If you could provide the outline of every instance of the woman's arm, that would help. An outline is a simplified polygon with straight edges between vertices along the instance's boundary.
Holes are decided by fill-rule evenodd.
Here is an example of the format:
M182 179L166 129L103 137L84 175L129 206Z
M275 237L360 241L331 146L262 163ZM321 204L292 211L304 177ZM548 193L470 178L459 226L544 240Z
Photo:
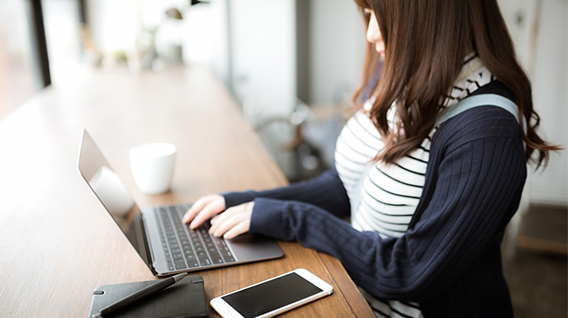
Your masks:
M302 202L316 206L331 213L336 216L343 218L349 215L350 211L350 203L345 189L335 169L330 169L318 177L305 181L299 182L283 187L262 191L231 192L222 194L225 199L226 209L247 202L252 201L256 198L266 198L284 200L292 200Z
M341 181L335 169L324 172L320 177L306 181L295 183L287 186L265 191L254 191L232 192L221 195L217 194L213 194L205 196L197 200L183 217L183 222L187 223L191 222L190 227L195 228L201 225L205 221L217 214L226 211L219 216L222 216L221 220L228 219L227 214L232 215L238 215L244 212L243 204L252 201L256 198L261 197L285 200L292 199L310 204L316 206L329 212L336 216L343 218L349 215L350 211L350 205L348 197ZM236 235L248 231L248 222L239 226L240 230L232 231L229 236ZM219 235L223 235L227 224L218 229ZM218 228L214 225L211 229L212 234ZM248 215L250 221L250 212Z

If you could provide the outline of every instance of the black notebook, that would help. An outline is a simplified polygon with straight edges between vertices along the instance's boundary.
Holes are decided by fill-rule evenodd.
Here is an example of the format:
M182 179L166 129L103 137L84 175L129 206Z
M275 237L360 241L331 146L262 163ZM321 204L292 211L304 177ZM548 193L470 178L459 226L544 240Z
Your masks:
M151 295L115 312L104 316L104 318L144 318L148 317L157 318L208 317L207 304L203 284L203 279L199 276L195 275L185 277L178 282L153 295ZM100 286L94 290L91 306L89 318L105 307L147 286L157 282L157 280L149 281Z

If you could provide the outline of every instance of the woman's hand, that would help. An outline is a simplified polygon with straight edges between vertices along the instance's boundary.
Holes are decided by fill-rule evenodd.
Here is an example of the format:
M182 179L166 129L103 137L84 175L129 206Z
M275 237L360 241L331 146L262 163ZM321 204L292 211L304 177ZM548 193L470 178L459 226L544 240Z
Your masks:
M190 228L195 229L216 214L220 214L211 220L211 227L209 231L213 235L218 237L223 236L228 239L230 239L249 231L251 218L254 202L250 202L229 208L224 212L226 206L224 198L218 194L211 194L198 199L187 212L182 219L185 224L190 222Z
M209 231L212 235L218 237L222 236L227 239L230 239L249 231L252 212L255 203L251 201L228 209L211 220L211 227Z
M226 206L224 198L218 194L213 194L202 197L196 201L186 213L182 220L185 224L190 222L190 228L194 229L198 227L203 223L214 215L224 211Z

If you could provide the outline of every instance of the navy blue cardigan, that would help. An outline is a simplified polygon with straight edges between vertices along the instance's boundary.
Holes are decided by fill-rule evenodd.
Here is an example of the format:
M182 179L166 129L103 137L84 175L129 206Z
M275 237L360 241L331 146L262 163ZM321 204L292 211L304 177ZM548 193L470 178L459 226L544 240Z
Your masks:
M502 271L500 244L505 227L517 209L526 177L526 166L524 150L517 121L509 112L494 106L473 108L443 123L433 138L423 194L406 234L399 238L381 239L376 232L359 232L340 219L348 216L350 207L348 197L336 171L331 170L314 179L271 190L224 193L227 207L254 200L250 231L283 240L296 241L304 246L333 255L340 260L355 283L379 299L418 302L425 317L513 317L512 308L508 289ZM498 84L490 84L475 93L489 92L507 96Z

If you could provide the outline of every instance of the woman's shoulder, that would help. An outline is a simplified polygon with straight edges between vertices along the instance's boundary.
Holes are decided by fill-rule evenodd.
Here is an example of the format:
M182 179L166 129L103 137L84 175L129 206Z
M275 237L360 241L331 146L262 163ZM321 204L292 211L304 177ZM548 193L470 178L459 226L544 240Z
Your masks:
M503 138L510 138L522 146L522 139L518 122L514 115L501 107L494 105L483 105L485 106L475 107L464 111L442 123L434 136L433 145L439 143L457 145L482 139ZM494 81L476 90L471 96L486 94L495 94L512 100L512 95L508 89L499 81Z

